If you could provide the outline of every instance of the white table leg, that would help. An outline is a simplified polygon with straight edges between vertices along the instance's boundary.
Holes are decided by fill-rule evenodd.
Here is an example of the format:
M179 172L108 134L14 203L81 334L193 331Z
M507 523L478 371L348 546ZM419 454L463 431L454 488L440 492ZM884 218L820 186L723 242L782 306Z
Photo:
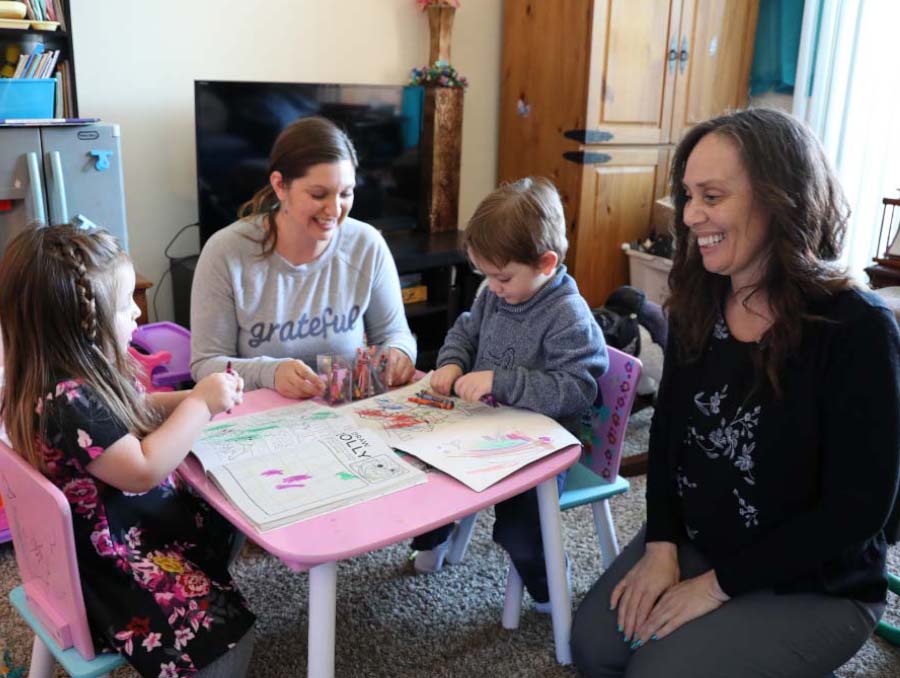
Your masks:
M309 618L308 641L308 678L333 678L334 674L336 595L336 580L337 562L328 562L311 568L309 572Z
M55 660L49 649L43 641L36 635L34 637L29 674L29 678L49 678L54 674Z
M559 498L556 478L552 477L537 486L537 492L551 606L551 610L557 661L561 664L572 664L572 659L570 646L571 614L571 604L565 572L565 557L563 549L559 508Z

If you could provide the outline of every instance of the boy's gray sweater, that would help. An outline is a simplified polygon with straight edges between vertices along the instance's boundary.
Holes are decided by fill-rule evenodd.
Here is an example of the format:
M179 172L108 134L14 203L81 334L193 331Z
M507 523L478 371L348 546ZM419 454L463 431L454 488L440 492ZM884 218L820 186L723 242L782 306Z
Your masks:
M492 393L501 403L529 409L556 419L574 433L577 429L580 416L594 401L598 390L597 380L608 368L608 356L603 336L573 278L567 274L565 266L560 266L555 276L529 300L520 304L508 304L486 288L477 296L470 312L461 315L448 334L438 356L438 367L455 362L465 373L491 369L494 373Z

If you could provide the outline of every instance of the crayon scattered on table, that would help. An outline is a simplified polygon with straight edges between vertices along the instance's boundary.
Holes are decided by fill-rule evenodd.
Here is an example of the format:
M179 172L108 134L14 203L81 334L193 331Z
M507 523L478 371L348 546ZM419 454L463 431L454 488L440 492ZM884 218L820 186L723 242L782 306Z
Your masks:
M448 410L453 409L453 403L444 403L429 399L416 397L409 397L408 401L421 405Z

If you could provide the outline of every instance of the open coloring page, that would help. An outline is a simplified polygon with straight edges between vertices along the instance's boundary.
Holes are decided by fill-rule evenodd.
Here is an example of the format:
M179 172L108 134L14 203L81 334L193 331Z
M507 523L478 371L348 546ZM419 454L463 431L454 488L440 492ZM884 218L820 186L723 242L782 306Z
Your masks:
M391 446L413 455L456 478L476 491L481 491L517 470L566 446L580 444L576 438L551 418L526 410L502 406L494 408L483 404L471 404L454 397L454 409L447 410L408 401L418 392L430 388L427 376L418 382L369 399L349 404L340 409L355 419L356 423L376 431Z

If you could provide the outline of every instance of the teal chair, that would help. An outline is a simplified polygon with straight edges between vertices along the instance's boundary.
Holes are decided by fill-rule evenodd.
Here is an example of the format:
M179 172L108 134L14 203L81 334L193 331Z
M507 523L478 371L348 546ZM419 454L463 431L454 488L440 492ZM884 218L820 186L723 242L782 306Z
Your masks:
M876 628L875 633L894 645L900 645L900 629L881 620ZM889 590L900 597L900 578L893 574L888 573L889 586Z
M608 348L610 361L608 371L598 380L599 392L597 403L592 409L589 421L585 421L581 435L585 450L583 458L570 469L564 489L560 496L560 510L566 510L587 504L591 505L603 568L607 569L620 551L608 502L613 497L629 490L629 482L618 475L623 442L642 368L641 362L637 358L613 348ZM510 562L504 607L503 626L509 629L517 628L523 590L521 579ZM470 541L477 513L460 520L446 559L451 564L461 562Z

